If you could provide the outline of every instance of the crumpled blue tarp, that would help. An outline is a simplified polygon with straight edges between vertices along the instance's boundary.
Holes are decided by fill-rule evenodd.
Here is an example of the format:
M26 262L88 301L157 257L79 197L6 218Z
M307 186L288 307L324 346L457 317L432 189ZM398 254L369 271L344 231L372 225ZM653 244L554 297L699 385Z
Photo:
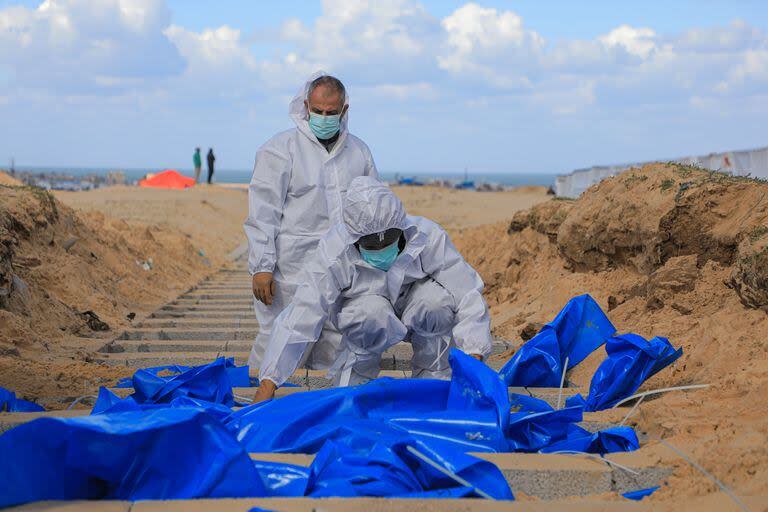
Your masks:
M682 348L676 350L666 338L657 337L647 340L636 334L629 333L611 338L606 344L607 357L597 369L591 381L589 394L585 400L578 395L566 401L570 405L583 405L586 411L596 411L609 408L623 399L633 395L644 381L679 358L682 353Z
M0 387L0 412L40 412L45 410L43 407L33 402L17 398L15 393L5 388Z
M307 496L320 497L395 496L424 497L425 492L430 497L478 496L476 489L496 499L511 501L514 497L504 476L494 464L434 442L425 443L394 428L379 428L371 430L361 428L353 434L326 442L316 456L311 468L307 489ZM467 488L408 450L408 446L415 449L423 456L460 477L472 486ZM431 490L441 490L437 494Z
M495 372L484 364L453 348L449 358L454 373L451 382L428 379L402 379L380 378L360 386L325 389L292 394L278 399L251 405L233 413L228 422L229 426L239 432L238 437L250 451L268 452L316 453L326 440L353 434L358 427L368 422L399 428L402 432L438 439L464 451L508 451L508 445L503 431L508 420L509 400L506 388Z
M0 507L40 500L93 499L146 499L267 496L267 491L247 453L233 435L217 420L203 411L179 408L175 409L164 408L150 411L137 411L73 418L42 418L15 427L0 436Z
M7 505L42 499L127 499L232 496L374 495L443 496L472 496L479 489L501 499L514 499L507 481L495 465L465 454L478 446L506 447L502 426L510 405L503 384L492 369L456 350L450 355L457 378L452 382L429 380L405 381L387 379L364 386L307 392L303 400L288 400L295 395L254 405L235 413L225 423L217 410L188 395L177 396L168 402L139 404L134 398L122 399L102 388L100 403L108 409L85 418L33 420L0 436L0 494L7 496L0 504ZM248 460L247 451L277 451L293 445L292 430L310 440L301 445L326 454L318 457L308 470L285 464ZM471 486L460 485L408 452L407 446L414 446L438 465L462 476ZM1 487L9 484L18 488L7 494ZM41 466L44 470L33 478L30 473ZM442 408L443 416L426 414ZM387 400L393 396L390 384L396 386L395 400ZM393 480L395 467L401 480ZM300 424L307 417L315 423ZM223 370L223 361L213 367ZM261 442L272 436L271 444Z
M582 419L583 406L571 406L558 410L533 397L510 396L499 374L473 358L453 348L449 357L453 372L452 381L421 379L378 379L364 385L298 393L231 411L231 384L223 358L169 378L141 374L134 384L135 394L123 400L107 389L102 389L92 416L66 420L36 420L0 435L0 497L5 495L2 485L19 485L4 504L40 499L117 497L128 499L234 495L263 496L393 496L446 497L473 496L482 491L501 499L512 499L512 493L502 474L493 464L471 456L467 452L545 451L557 446L599 453L630 449L637 440L629 426L590 434L576 424ZM248 452L318 453L310 469L263 461L250 462L245 470L242 455ZM471 484L462 486L409 451L410 445L436 464L459 475ZM45 467L40 476L28 477L35 467ZM19 467L19 476L8 477Z
M540 453L567 452L578 452L599 454L603 455L609 453L633 451L639 449L639 441L632 427L623 426L613 427L600 431L592 433L576 425L571 425L567 438L550 444L540 449Z
M654 486L649 488L632 491L622 494L622 497L632 500L639 501L643 499L643 498L652 494L660 488L660 486Z
M137 404L149 404L168 403L176 398L184 396L209 402L229 406L235 406L232 388L241 385L249 385L248 366L236 367L233 358L225 358L221 357L209 364L188 368L175 365L149 368L137 370L131 379L131 385L135 392L130 396ZM176 371L182 369L181 373L165 376L158 375L162 370ZM93 410L107 410L98 401Z
M192 408L205 411L223 422L232 412L231 408L219 403L215 403L182 395L172 399L168 402L160 403L139 403L131 395L125 398L121 398L107 388L101 387L95 404L91 412L92 415L99 414L109 414L119 412L150 410L154 410L162 408Z
M601 345L617 331L599 306L589 294L573 297L558 314L553 321L545 325L538 334L524 344L501 369L499 373L508 386L559 387L565 361L567 356L569 369L575 366Z
M593 433L577 425L582 419L583 404L571 405L557 411L548 403L541 399L512 392L510 398L513 409L519 409L513 415L508 434L511 441L509 447L517 451L549 453L559 451L568 451L601 454L619 452L633 451L639 448L639 442L633 429L629 427L613 427Z

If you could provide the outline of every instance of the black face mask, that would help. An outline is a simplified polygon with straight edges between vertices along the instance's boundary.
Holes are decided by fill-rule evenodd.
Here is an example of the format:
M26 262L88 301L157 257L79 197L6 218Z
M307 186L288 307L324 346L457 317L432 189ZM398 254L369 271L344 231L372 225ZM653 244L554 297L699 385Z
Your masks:
M357 241L357 245L362 248L367 250L374 251L380 250L398 241L402 234L402 230L397 228L391 228L382 233L376 233L364 236Z

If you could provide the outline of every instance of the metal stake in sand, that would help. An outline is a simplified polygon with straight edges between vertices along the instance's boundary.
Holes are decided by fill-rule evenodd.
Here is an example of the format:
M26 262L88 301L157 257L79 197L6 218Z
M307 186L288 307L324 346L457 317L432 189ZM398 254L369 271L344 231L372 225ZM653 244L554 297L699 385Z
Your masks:
M560 384L556 409L560 410L562 396L562 392L563 388L569 361L568 355L565 360L562 374Z
M495 499L455 473L442 466L424 454L409 445L405 448L411 453L437 470L463 486L473 488L477 494L486 499L493 500Z

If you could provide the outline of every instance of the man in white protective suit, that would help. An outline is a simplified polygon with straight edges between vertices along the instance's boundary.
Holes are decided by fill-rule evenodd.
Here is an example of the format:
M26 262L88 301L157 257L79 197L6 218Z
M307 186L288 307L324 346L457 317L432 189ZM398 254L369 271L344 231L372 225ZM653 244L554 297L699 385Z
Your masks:
M402 204L388 186L371 177L364 176L353 179L345 198L342 222L335 225L321 240L317 251L302 275L301 282L290 304L274 322L270 341L260 368L260 386L256 396L257 401L269 399L297 368L304 354L320 336L323 326L329 319L342 334L342 349L328 374L341 386L360 384L375 378L379 375L381 354L400 341L410 342L413 348L412 376L416 378L445 378L450 376L448 353L452 345L482 361L492 349L488 307L482 295L483 283L476 271L462 258L443 229L429 219L406 215Z
M253 344L249 359L250 368L259 368L272 329L273 321L289 302L296 288L300 272L311 259L319 240L331 226L342 221L342 202L349 183L359 175L378 176L370 150L364 142L348 132L348 97L342 82L319 71L309 78L290 103L289 112L297 127L275 135L258 150L249 189L249 214L244 226L249 245L249 271L252 276L255 312L259 325L259 332ZM323 332L313 351L307 351L306 367L326 370L336 357L341 341L341 335L330 325Z

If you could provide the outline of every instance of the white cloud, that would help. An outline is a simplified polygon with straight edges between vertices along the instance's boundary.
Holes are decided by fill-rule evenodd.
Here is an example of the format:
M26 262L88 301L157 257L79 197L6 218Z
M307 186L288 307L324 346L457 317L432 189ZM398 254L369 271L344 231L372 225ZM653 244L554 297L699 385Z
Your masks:
M521 17L512 11L498 11L492 8L486 8L474 3L468 3L455 11L441 22L445 35L444 49L436 56L437 63L440 68L462 77L484 80L495 86L502 88L530 87L531 83L527 75L528 71L535 71L535 64L539 59L545 45L544 38L536 32L525 28Z
M103 93L103 89L120 91L129 86L135 86L138 81L176 74L183 69L184 63L176 49L161 32L171 18L162 0L45 0L37 8L15 7L0 9L0 66L12 72L14 84L19 88L30 87L62 93Z
M615 47L619 47L631 54L640 57L644 59L648 58L650 53L656 49L656 35L655 31L649 28L635 28L628 25L621 25L605 35L598 37L598 41L610 48Z
M707 28L694 27L677 34L660 33L652 27L617 26L592 39L564 39L550 44L514 10L489 8L470 1L439 20L417 0L323 0L322 13L314 20L287 19L254 35L231 19L231 24L192 30L174 23L163 0L45 0L37 8L9 7L0 10L0 96L5 106L21 100L33 104L59 97L86 106L89 97L118 98L146 106L200 105L236 116L255 105L261 113L266 103L282 104L310 73L321 68L337 75L350 86L352 99L376 106L394 98L401 106L451 104L485 109L501 103L547 115L574 117L589 112L620 117L627 109L647 107L726 105L737 98L757 98L768 86L768 34L742 20Z
M223 68L245 71L257 69L257 61L251 52L243 43L240 30L224 25L214 29L205 29L200 33L196 33L175 25L171 25L163 32L176 46L191 67L198 68L202 71L217 71Z

